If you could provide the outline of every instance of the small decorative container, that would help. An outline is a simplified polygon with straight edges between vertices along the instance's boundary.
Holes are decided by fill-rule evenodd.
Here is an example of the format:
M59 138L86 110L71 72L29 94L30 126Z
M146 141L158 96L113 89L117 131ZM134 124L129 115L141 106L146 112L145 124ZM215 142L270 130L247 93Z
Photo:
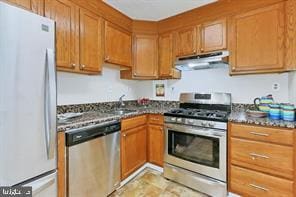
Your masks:
M289 103L281 103L280 106L280 110L281 110L280 114L280 118L283 119L283 110L284 112L283 108L284 106L288 104Z
M282 115L282 119L286 121L294 121L295 119L295 109L294 105L290 104L285 104L281 106Z
M269 105L270 109L269 112L269 117L274 120L279 120L281 117L281 113L280 104L274 103L276 104L271 104Z

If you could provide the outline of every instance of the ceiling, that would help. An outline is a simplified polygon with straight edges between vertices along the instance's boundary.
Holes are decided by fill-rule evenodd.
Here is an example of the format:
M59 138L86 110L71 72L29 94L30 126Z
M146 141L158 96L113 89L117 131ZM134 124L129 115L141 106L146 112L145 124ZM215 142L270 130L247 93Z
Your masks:
M128 16L133 19L138 20L158 21L178 14L204 5L217 1L218 0L103 0L104 2Z

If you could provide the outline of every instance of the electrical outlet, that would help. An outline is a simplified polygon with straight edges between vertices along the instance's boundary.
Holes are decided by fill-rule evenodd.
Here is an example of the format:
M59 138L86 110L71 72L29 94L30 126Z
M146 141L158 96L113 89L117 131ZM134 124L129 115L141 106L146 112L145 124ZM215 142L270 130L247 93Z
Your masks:
M280 84L278 83L274 83L272 86L272 90L275 91L279 91L280 89Z

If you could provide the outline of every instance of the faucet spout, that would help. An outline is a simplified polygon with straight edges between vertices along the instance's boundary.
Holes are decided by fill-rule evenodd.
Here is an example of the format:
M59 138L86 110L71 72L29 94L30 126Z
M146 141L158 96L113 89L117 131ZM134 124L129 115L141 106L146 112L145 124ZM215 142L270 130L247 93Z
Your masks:
M123 97L125 97L125 95L124 93L121 97L120 95L119 102L119 107L121 108L125 106L125 105L123 101Z

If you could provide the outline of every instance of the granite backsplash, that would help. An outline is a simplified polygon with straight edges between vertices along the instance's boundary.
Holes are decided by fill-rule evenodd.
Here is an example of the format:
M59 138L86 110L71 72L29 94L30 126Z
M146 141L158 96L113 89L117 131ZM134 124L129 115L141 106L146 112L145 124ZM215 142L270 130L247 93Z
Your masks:
M80 104L67 105L63 105L57 106L57 114L70 113L86 112L93 111L97 111L104 112L109 111L116 108L119 108L119 102L102 102L98 103ZM149 104L145 106L147 108L178 108L179 104L179 102L175 101L165 101L151 100ZM123 107L125 108L142 107L144 108L144 106L138 104L136 100L132 100L128 101L124 101L125 106Z
M119 103L115 101L116 102L103 102L97 103L81 104L65 105L61 105L57 107L57 114L70 113L87 112L91 111L95 111L106 112L119 107ZM151 100L149 104L145 107L150 108L178 108L179 106L179 102L177 101L167 101ZM254 104L247 104L233 103L232 106L232 112L236 112L245 111L248 109L255 109L255 108ZM125 108L138 107L144 107L140 105L139 105L136 100L131 100L127 101L124 101L125 107L124 105Z

